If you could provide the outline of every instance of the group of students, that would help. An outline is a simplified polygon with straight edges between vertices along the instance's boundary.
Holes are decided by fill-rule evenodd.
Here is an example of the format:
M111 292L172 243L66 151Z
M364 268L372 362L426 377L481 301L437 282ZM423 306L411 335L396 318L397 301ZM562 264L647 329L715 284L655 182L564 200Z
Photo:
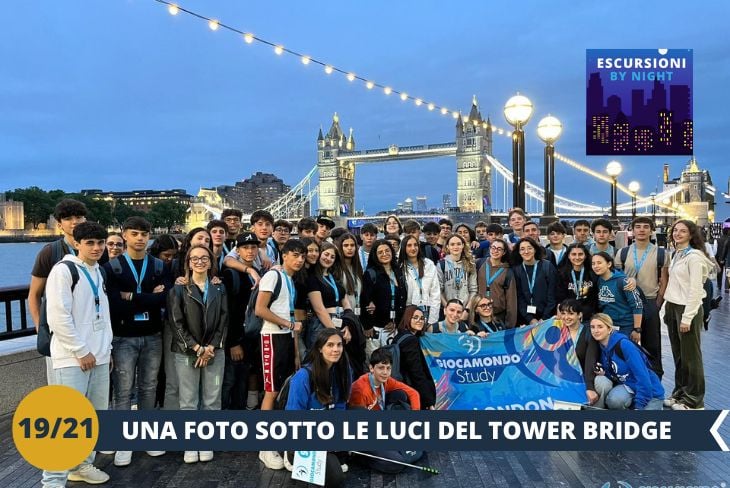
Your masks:
M382 230L370 223L362 227L358 238L325 216L301 219L296 226L298 238L291 237L295 226L260 209L250 217L250 232L244 232L241 211L230 209L204 227L192 229L180 243L171 235L157 236L150 247L150 223L138 216L123 222L121 235L110 235L100 225L85 221L86 208L75 200L63 200L56 208L56 220L65 237L40 251L32 273L29 301L34 323L41 324L43 310L52 333L48 372L49 384L67 384L85 393L97 409L113 408L166 409L274 409L285 383L288 387L285 409L386 408L433 409L436 403L436 389L418 340L425 333L464 333L484 337L503 329L532 324L559 315L571 329L585 375L589 403L610 408L655 408L658 399L675 409L703 408L704 382L700 344L703 287L707 266L701 234L693 222L677 221L673 228L674 256L650 242L654 222L640 217L633 221L634 244L616 252L609 242L612 229L609 221L575 222L573 244L564 246L565 229L559 222L548 226L548 246L540 245L539 229L519 208L510 211L508 235L498 224L456 225L447 219L421 224L388 216ZM676 367L675 389L669 399L663 400L659 311L663 302ZM93 466L93 456L71 472L43 472L44 487L65 486L66 479L103 484L109 476ZM269 469L292 469L288 458L274 451L261 451L258 456ZM401 383L385 376L392 362L389 351L394 343L399 350ZM328 485L341 478L347 467L335 456L328 459ZM185 451L185 463L213 460L213 451ZM130 465L132 452L116 451L114 465ZM384 453L387 458L413 460L418 451ZM73 269L80 270L84 278L75 283Z

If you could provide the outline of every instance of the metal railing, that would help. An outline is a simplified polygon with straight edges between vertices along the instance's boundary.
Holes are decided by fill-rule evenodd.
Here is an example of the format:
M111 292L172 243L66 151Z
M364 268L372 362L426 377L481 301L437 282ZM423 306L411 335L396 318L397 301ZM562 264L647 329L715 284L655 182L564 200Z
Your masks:
M33 335L36 333L34 325L29 321L27 311L27 299L29 291L29 285L22 286L6 287L0 289L0 302L4 303L5 319L5 325L4 329L0 329L0 341L15 338ZM13 308L13 302L19 302L19 311L16 313ZM19 324L15 321L19 318Z

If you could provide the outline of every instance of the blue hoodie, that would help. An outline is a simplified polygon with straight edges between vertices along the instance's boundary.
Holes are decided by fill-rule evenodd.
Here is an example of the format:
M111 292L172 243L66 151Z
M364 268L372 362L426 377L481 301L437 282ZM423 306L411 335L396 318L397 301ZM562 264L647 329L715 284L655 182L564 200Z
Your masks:
M291 378L289 388L289 393L286 405L284 410L313 410L336 409L346 409L346 405L348 400L349 392L344 395L340 393L337 385L334 367L330 369L331 381L334 386L334 391L335 403L327 406L323 405L318 399L316 394L311 388L310 381L310 377L312 365L308 363L298 370ZM352 381L352 374L348 365L348 373L350 377L350 384Z
M640 294L637 288L631 292L623 290L626 283L626 275L619 271L614 271L611 277L608 280L598 277L598 297L600 310L611 317L615 326L619 327L620 332L628 336L633 329L634 325L633 315L641 315L643 312L643 306Z
M630 388L635 393L633 407L637 409L644 409L650 400L654 398L663 399L665 393L661 382L656 374L649 367L648 359L640 349L630 340L621 334L614 333L609 336L608 346L601 345L601 361L608 377ZM620 355L614 348L619 347L621 351ZM620 342L620 346L616 345Z

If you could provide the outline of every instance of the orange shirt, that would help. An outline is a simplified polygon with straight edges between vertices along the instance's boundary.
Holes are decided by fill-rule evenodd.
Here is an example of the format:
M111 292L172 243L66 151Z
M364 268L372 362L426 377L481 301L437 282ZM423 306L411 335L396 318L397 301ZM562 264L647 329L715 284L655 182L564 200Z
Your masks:
M381 410L378 396L371 386L369 373L363 375L352 384L351 395L347 406L354 406L367 408L369 410ZM383 386L386 393L397 390L403 390L406 394L412 410L420 410L420 397L417 391L404 383L396 380L391 377L387 381ZM382 387L377 389L379 394L382 390Z

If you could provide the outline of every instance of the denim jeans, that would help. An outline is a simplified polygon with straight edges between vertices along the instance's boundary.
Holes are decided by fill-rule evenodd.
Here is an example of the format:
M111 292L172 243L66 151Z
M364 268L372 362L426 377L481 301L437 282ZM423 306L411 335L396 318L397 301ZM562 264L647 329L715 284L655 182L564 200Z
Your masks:
M628 409L634 401L635 393L624 384L620 384L613 387L606 395L605 401L608 409ZM659 398L652 398L643 409L648 410L663 410L663 399Z
M105 410L109 408L109 363L98 365L87 371L82 371L80 367L67 367L53 370L53 378L49 378L50 384L63 385L73 388L86 396L96 410ZM77 467L68 471L43 471L42 478L43 485L49 487L65 487L69 471L74 471L85 465L92 464L95 457L95 450Z
M171 351L171 347L173 339L173 332L171 327L168 322L163 329L163 360L165 376L164 403L164 410L179 410L179 388L174 358L175 354Z
M137 374L138 400L138 410L149 410L154 409L158 374L162 357L162 336L160 332L149 336L131 337L124 337L114 336L112 344L112 354L114 365L112 373L113 391L113 409L118 410L129 410L131 406L130 396Z
M173 352L179 385L179 392L180 410L221 410L222 382L225 364L225 356L223 350L217 349L213 362L202 368L194 368L197 357Z

